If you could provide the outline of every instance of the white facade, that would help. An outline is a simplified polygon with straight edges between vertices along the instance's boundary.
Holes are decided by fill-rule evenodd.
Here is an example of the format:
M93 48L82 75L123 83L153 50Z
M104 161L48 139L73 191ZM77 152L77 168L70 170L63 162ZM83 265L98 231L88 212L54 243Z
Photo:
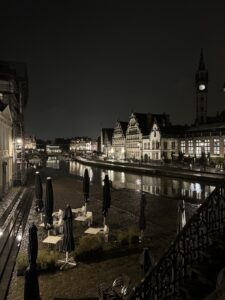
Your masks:
M62 149L61 151L60 146L56 145L46 145L46 151L48 155L60 154L62 153Z
M5 194L10 186L12 185L13 169L13 150L12 129L12 119L9 107L8 105L2 112L0 109L0 196Z
M142 133L137 120L134 114L132 113L129 121L126 133L126 159L137 160L141 160L142 144Z
M77 138L79 139L75 139L71 140L70 144L70 148L69 148L71 152L76 153L74 152L89 153L94 153L92 152L97 151L97 141L89 138Z
M122 127L124 125L119 121L117 121L114 130L112 140L112 150L111 150L113 158L117 160L124 160L126 156L124 155L126 155L125 150L126 152L125 146L126 148L125 141L126 143L125 133ZM125 122L123 122L124 124L125 126Z
M150 132L149 136L147 136L143 137L142 143L143 155L143 160L146 162L150 160L160 160L161 158L161 134L158 126L156 122L155 121Z
M24 140L24 149L27 150L35 150L37 149L36 140L34 136L27 136L29 137L25 137Z

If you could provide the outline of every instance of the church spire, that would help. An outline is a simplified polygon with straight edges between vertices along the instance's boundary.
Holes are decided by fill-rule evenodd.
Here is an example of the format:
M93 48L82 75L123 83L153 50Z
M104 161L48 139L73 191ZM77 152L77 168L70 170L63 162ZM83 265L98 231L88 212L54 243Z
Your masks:
M203 49L201 48L200 58L199 65L199 70L205 70L205 66L203 54Z

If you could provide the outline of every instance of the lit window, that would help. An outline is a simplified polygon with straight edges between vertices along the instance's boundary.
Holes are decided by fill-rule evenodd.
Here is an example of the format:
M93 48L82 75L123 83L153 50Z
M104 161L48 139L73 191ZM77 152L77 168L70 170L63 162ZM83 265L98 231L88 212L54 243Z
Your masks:
M202 149L201 148L201 140L196 140L196 156L199 157L201 156Z
M167 147L167 142L164 142L164 148L166 151Z
M193 142L194 141L190 140L188 142L188 154L191 156L193 156L194 153L193 148Z
M219 155L220 153L220 143L219 139L214 139L214 153L215 155Z
M210 140L205 140L204 143L204 151L206 155L209 153L210 153Z
M181 152L184 153L185 153L185 141L181 141Z
M175 143L176 142L171 142L171 146L173 150L174 150L176 146Z

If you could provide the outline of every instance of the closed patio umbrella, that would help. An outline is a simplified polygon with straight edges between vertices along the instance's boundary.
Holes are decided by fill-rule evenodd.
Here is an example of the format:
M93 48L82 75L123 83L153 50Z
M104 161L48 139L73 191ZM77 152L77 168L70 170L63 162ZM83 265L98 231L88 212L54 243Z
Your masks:
M46 186L46 192L45 203L44 210L45 214L44 221L45 227L48 229L52 228L53 224L53 219L52 215L53 211L54 199L53 194L52 179L51 177L47 177Z
M108 214L108 210L110 207L111 201L110 186L109 179L108 175L105 175L103 189L103 199L102 212L104 219L104 227L106 224L106 218Z
M38 250L37 229L37 228L33 223L32 225L29 229L29 233L28 252L28 257L29 265L26 270L24 276L25 281L24 284L24 300L32 300L30 299L36 300L40 300L39 287L37 272L36 267L36 262Z
M83 193L84 195L85 209L89 198L90 186L90 178L88 173L88 169L86 168L84 173L83 184Z
M151 268L153 267L155 263L153 255L151 254L148 248L144 248L140 256L140 261L142 276L144 276L150 269Z
M39 171L35 172L35 188L36 204L36 210L40 212L43 210L43 192L42 183Z
M62 249L65 253L66 251L66 256L65 260L60 260L59 262L63 263L63 265L61 268L61 269L67 264L73 265L76 266L76 262L73 261L73 259L68 257L69 253L75 250L75 246L73 234L73 216L71 208L68 204L64 212L63 217L64 223L63 228L63 232L64 236L63 237L63 242Z
M36 265L36 261L38 252L38 245L37 232L37 228L34 223L30 226L29 230L28 249L28 260L30 265Z
M40 300L39 287L37 272L36 267L33 265L29 265L26 270L24 276L25 281L24 284L24 300Z
M139 228L141 232L140 239L140 243L142 240L144 231L146 228L145 210L146 204L146 198L145 193L142 192L141 196L140 205L139 223Z
M177 233L179 233L183 228L186 224L186 217L185 208L185 204L184 200L178 202L178 208L177 225Z

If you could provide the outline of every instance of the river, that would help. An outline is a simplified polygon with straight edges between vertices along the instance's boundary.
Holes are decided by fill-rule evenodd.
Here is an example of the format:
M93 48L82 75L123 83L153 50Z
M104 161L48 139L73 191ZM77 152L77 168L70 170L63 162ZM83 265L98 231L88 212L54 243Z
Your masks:
M180 179L168 177L161 177L145 175L138 175L120 171L116 171L108 169L96 167L90 167L75 161L63 162L57 161L47 161L47 167L57 169L63 169L69 175L73 175L82 178L86 167L88 170L91 182L98 184L103 184L103 179L106 173L108 174L111 181L113 189L126 189L139 191L143 191L149 194L156 196L162 196L174 198L179 199L183 199L190 202L199 203L203 202L214 189L214 185L208 185L207 183L193 180L191 181Z

